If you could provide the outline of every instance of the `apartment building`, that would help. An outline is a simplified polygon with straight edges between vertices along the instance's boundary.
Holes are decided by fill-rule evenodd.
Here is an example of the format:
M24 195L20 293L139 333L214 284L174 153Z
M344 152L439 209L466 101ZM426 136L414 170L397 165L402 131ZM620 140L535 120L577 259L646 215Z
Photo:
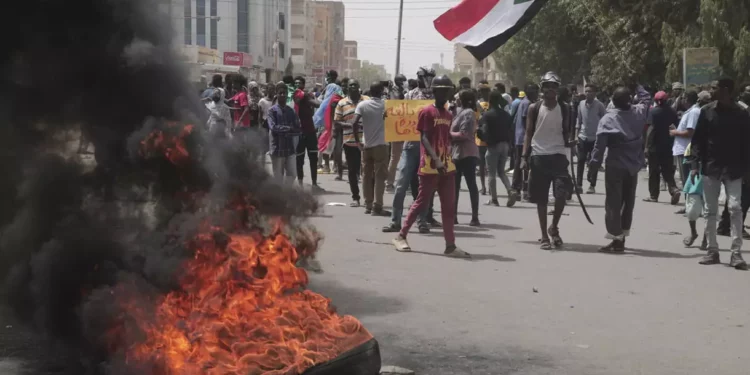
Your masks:
M346 77L358 77L361 65L361 62L358 58L358 46L357 41L349 40L344 40L344 56L343 58L344 62L341 74Z
M311 37L308 46L308 61L311 65L311 75L317 82L321 82L327 70L334 70L341 72L344 66L345 5L339 1L309 1Z

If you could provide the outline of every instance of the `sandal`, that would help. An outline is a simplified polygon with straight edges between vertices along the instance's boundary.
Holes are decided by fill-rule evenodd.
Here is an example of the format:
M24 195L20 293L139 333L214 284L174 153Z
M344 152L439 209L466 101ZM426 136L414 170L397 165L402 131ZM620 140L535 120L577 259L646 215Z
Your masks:
M551 238L552 245L556 248L559 248L563 246L563 241L559 233L559 228L551 227L549 228L548 229L548 234Z
M539 242L541 243L540 248L540 249L545 250L551 250L552 248L552 246L550 242L550 239L540 239Z

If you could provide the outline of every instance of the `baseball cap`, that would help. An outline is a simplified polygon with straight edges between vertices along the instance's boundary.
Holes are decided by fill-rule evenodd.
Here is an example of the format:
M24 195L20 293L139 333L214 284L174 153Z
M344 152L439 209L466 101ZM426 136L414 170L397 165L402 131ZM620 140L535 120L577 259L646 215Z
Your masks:
M521 98L525 98L526 96L526 95L525 91L520 91L518 97Z
M675 82L672 84L672 88L673 90L678 89L684 89L684 87L682 83L680 82Z
M659 101L667 100L668 99L668 95L667 93L663 91L660 91L656 93L654 97L654 100Z
M712 99L712 98L711 94L707 91L701 91L698 95L698 100L701 101L711 101Z

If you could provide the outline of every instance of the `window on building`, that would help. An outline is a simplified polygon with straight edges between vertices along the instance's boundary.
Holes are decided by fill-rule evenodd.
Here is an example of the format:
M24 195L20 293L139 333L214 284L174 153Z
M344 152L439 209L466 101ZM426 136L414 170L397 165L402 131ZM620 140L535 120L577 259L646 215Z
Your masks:
M190 1L185 1L184 6L184 39L185 45L192 45L192 5Z
M249 0L238 0L237 5L237 51L242 52L249 53Z
M285 55L285 45L283 42L279 42L278 45L278 54L279 58L283 59L286 58Z
M284 13L280 12L279 15L279 30L285 30L286 22Z
M206 0L196 0L196 32L197 36L196 41L197 45L202 46L206 46Z
M305 29L304 25L296 24L292 24L291 27L291 38L296 39L304 39L305 37Z
M291 7L291 11L292 15L304 15L305 5L305 1L303 0L293 0L292 3Z
M218 49L218 19L216 18L218 15L218 0L210 0L210 16L212 17L210 20L210 48L214 49Z
M291 51L291 55L294 56L303 56L305 51L304 48L292 48Z

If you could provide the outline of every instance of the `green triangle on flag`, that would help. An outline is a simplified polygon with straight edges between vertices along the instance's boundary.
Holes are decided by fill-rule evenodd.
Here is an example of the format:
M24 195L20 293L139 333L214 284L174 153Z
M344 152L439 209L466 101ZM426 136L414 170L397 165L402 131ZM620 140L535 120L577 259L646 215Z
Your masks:
M514 5L520 4L532 1L534 0L514 0Z

